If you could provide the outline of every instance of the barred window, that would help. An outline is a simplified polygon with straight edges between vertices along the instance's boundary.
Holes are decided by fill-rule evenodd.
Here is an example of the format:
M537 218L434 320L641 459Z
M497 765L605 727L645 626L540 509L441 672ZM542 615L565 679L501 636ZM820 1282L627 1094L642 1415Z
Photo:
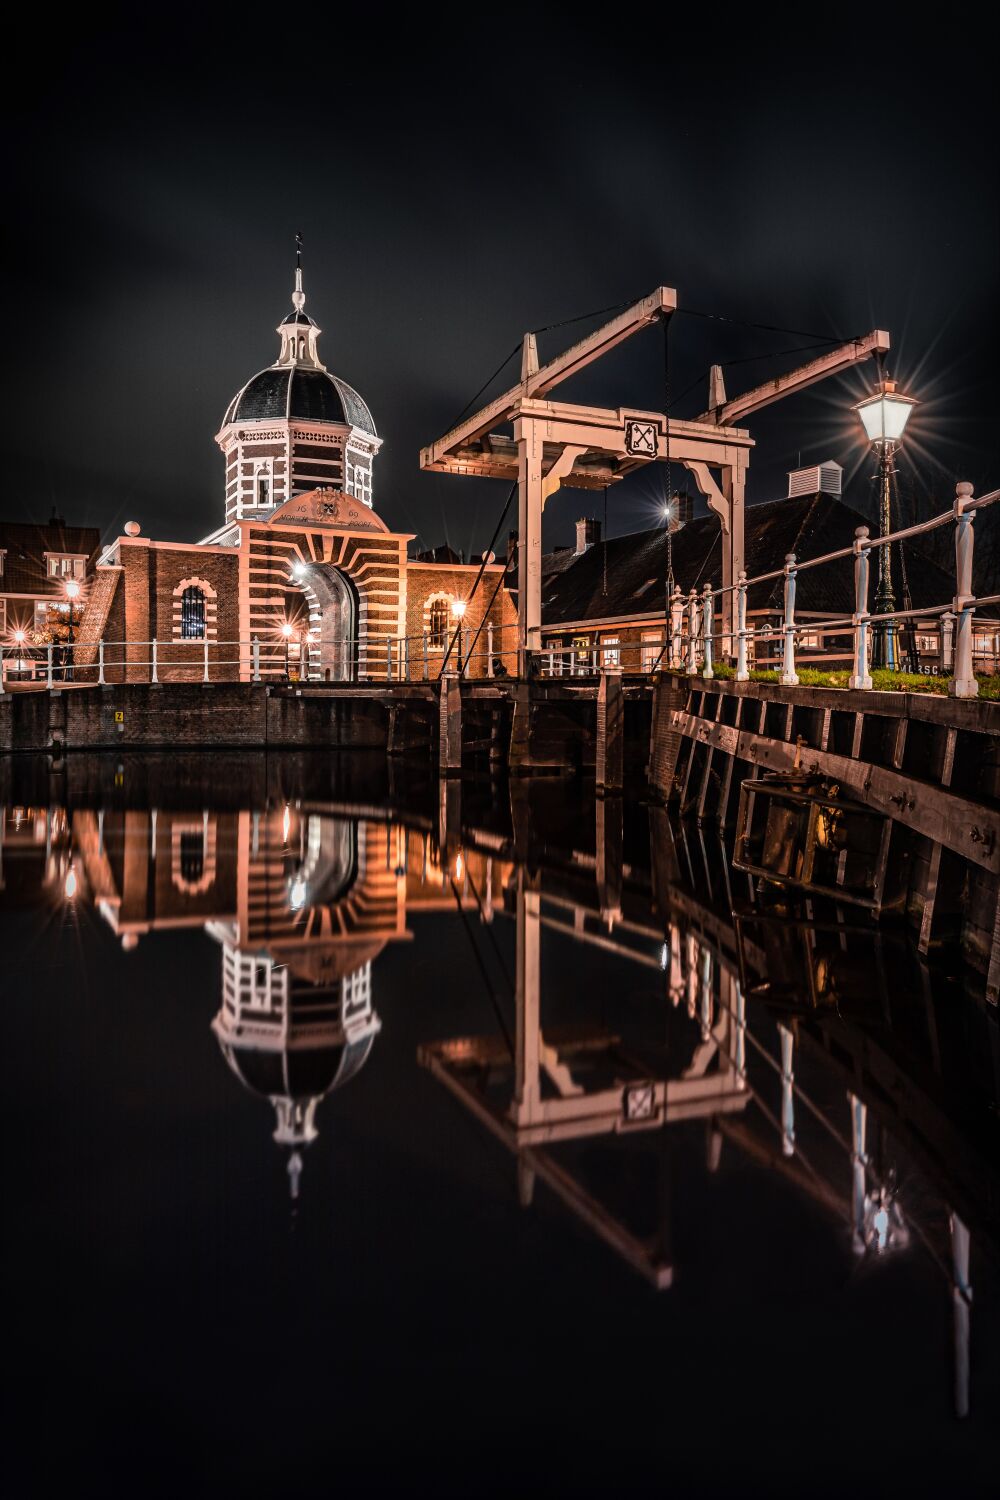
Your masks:
M430 603L428 619L428 644L433 648L445 648L447 638L450 614L450 608L447 600L439 599Z
M204 639L206 632L206 609L204 591L193 585L185 589L181 598L181 639Z

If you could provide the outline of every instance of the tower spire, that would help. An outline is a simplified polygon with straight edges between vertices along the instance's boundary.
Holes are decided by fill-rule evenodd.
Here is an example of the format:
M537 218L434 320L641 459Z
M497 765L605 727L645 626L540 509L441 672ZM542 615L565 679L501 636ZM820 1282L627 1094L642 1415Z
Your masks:
M293 306L297 312L301 312L304 306L305 298L302 283L302 251L303 241L301 232L296 232L296 256L295 287L292 297Z

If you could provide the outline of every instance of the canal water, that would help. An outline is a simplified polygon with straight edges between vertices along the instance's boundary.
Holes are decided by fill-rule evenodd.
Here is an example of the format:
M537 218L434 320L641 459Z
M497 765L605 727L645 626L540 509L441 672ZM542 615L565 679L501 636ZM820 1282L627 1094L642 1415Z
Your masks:
M1000 1383L998 1027L945 957L926 968L901 935L852 913L758 891L732 867L717 832L681 825L635 798L597 803L574 783L439 785L369 758L207 757L9 761L1 771L0 890L5 1038L5 1467L8 1494L229 1494L456 1495L996 1493Z

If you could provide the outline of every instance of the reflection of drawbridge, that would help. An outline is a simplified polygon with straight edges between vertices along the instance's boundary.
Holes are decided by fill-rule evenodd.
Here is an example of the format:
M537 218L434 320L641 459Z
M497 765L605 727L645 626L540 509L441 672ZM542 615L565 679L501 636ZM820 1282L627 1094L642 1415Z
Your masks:
M541 1178L584 1223L659 1288L669 1286L672 1279L667 1223L653 1234L639 1234L585 1182L585 1172L553 1152L554 1147L598 1136L623 1136L697 1118L709 1119L744 1110L749 1098L741 1069L744 1023L717 1000L711 969L705 969L700 1000L700 1034L685 1068L675 1077L664 1076L662 1060L654 1064L618 1036L598 1028L542 1031L540 969L542 896L529 888L524 869L518 872L516 891L517 950L515 1039L512 1049L500 1038L463 1038L422 1047L418 1058L518 1159L521 1202L530 1201L535 1178Z
M592 1190L580 1144L599 1134L630 1150L636 1133L683 1118L706 1117L708 1170L718 1167L724 1144L809 1197L866 1261L920 1247L946 1276L953 1305L956 1411L968 1411L971 1292L969 1219L990 1219L996 1173L965 1167L970 1141L961 1142L954 1097L944 1110L935 1106L922 1060L902 1070L891 1062L910 1033L901 1009L898 1038L885 1026L893 1007L913 995L890 999L888 976L877 962L861 966L842 929L827 935L816 921L733 925L729 864L721 841L706 841L702 830L673 829L665 810L651 810L651 890L622 858L621 803L606 801L597 806L596 857L585 848L533 844L522 853L529 869L544 864L543 876L518 871L516 893L517 938L516 1035L511 1045L498 1038L455 1039L420 1048L419 1059L477 1119L518 1157L520 1201L527 1206L539 1176L577 1217L659 1288L672 1283L665 1222L655 1236L634 1233L616 1206L623 1196L605 1170L601 1194ZM680 1076L663 1077L608 1032L542 1029L539 1007L539 939L543 927L659 972L670 1011L683 1010L700 1029ZM920 1185L897 1179L899 1159L928 1174L944 1213L927 1213ZM911 1125L924 1115L941 1150L927 1148ZM926 993L931 1058L941 1070L930 992ZM618 1155L613 1168L623 1186L634 1166Z

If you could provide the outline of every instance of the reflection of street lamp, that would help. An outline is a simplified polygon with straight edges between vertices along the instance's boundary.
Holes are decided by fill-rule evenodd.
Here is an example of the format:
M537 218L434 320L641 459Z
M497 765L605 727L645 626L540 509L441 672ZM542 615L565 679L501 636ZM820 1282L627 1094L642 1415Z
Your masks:
M894 455L916 400L897 393L895 380L882 379L875 394L858 404L855 408L863 424L867 437L877 454L879 484L879 534L883 538L892 530L890 489ZM900 664L896 621L891 618L873 623L871 631L872 644L871 667L898 669ZM878 582L875 597L875 614L891 615L895 605L891 568L891 544L887 543L879 548Z

